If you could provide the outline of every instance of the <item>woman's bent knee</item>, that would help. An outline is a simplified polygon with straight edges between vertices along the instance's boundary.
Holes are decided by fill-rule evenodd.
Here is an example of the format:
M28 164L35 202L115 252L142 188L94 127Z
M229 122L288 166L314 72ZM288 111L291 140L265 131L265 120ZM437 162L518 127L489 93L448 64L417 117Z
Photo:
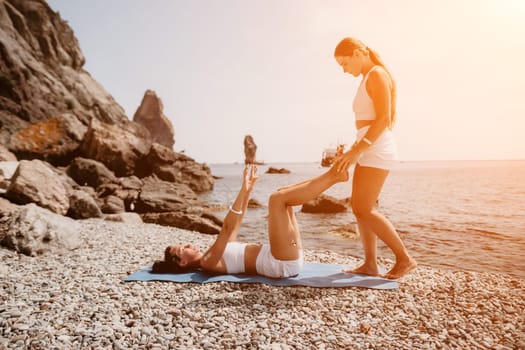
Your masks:
M284 204L284 196L282 192L281 191L278 191L274 192L270 195L268 204L269 208L271 208L277 206L283 206Z
M356 218L363 219L364 219L371 216L374 209L374 207L368 205L358 204L354 202L352 202L352 210Z

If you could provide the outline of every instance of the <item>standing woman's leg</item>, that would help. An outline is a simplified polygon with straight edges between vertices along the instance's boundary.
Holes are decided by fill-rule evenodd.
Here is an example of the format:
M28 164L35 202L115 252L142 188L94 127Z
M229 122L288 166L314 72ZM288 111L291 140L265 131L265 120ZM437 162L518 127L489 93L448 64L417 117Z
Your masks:
M302 204L317 197L317 196L336 183L347 180L348 176L347 172L338 172L333 168L323 174L308 181L304 181L296 185L278 190L271 195L269 201L268 232L272 255L277 259L282 260L294 260L298 258L300 248L302 250L300 236L295 220L291 207Z
M367 253L369 258L374 259L376 252L376 245L371 237L371 233L376 235L392 250L396 257L396 264L384 277L395 279L401 277L416 267L417 265L416 261L410 257L403 243L392 224L387 218L377 211L375 206L380 192L388 175L389 171L382 169L356 165L354 173L354 185L352 195L352 208L360 227L364 227L363 246L365 250L365 262L362 266L369 264L373 267L373 261L366 262Z

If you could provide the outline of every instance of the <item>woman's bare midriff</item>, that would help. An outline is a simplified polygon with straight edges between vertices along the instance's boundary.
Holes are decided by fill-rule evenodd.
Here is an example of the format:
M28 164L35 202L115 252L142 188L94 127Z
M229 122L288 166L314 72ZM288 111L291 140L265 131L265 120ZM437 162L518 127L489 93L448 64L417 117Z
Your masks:
M360 129L367 126L371 125L374 121L375 120L356 120L355 124L357 129Z
M260 244L248 244L245 248L245 255L244 259L245 267L245 272L248 274L256 274L256 260L259 253L262 247Z

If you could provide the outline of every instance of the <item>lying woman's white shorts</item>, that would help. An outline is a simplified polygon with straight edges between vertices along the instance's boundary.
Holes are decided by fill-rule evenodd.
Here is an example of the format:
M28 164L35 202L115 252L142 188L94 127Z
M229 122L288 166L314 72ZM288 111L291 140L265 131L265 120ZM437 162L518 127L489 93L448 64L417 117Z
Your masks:
M273 257L269 244L263 244L259 253L256 259L256 270L259 275L261 275L273 278L283 278L298 275L303 265L304 259L302 250L299 251L300 257L295 260L279 260Z
M386 129L377 140L370 145L361 155L357 162L360 166L377 168L389 170L393 168L398 161L398 157L397 148L393 134L391 130ZM370 126L366 126L357 130L356 140L359 142L366 134Z

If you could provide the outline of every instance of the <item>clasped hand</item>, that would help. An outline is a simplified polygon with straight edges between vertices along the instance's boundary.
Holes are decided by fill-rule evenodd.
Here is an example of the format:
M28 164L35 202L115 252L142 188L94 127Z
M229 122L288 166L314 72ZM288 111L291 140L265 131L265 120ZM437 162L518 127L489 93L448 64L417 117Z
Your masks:
M257 174L257 166L254 164L246 164L243 174L243 189L249 192L252 190L255 184L259 177Z
M334 168L339 172L343 171L347 171L349 167L357 161L358 157L359 154L352 149L349 150L349 151L335 158L335 159L332 166Z

